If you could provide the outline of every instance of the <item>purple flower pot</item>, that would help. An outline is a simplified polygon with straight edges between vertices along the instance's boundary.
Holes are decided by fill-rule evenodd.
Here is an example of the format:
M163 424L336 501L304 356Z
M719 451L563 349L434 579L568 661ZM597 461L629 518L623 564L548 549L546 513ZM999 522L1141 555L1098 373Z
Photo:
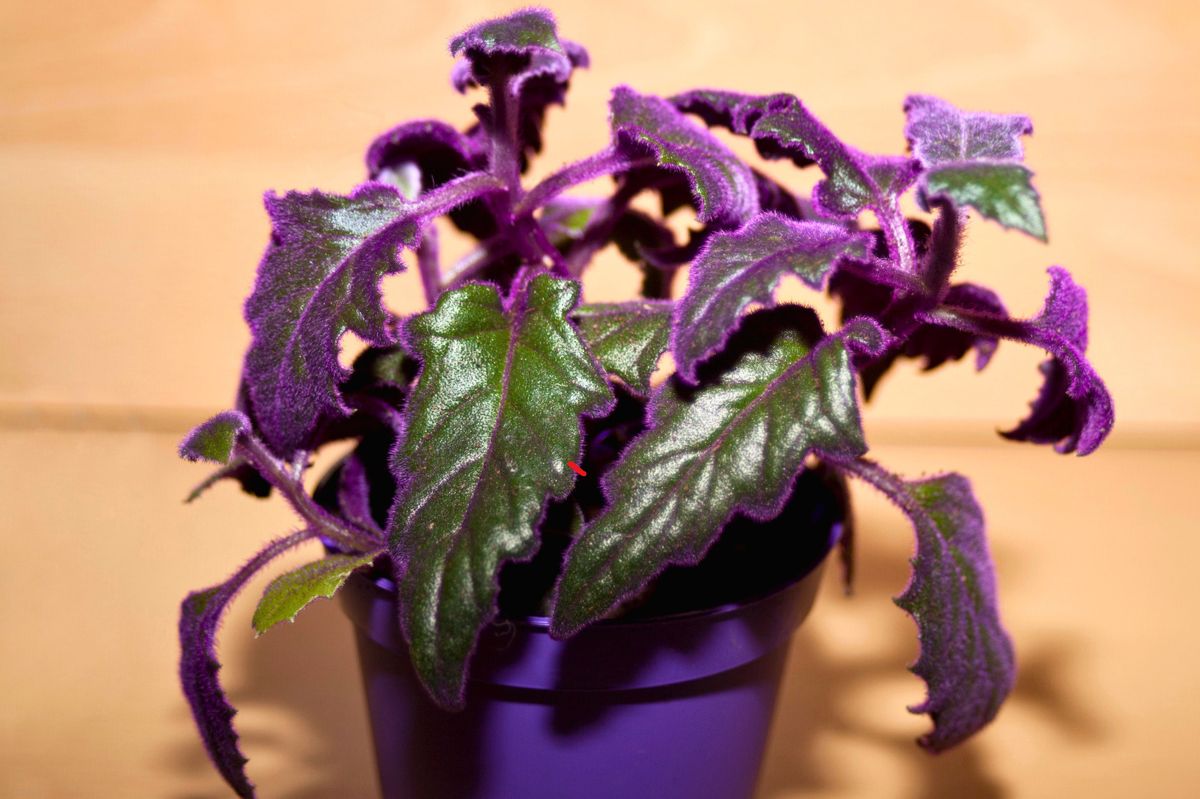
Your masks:
M791 635L813 606L825 556L842 533L845 494L826 490L818 494L817 513L807 491L805 513L785 513L769 524L734 521L752 541L750 557L712 552L703 565L660 579L670 596L666 604L652 600L626 616L594 625L565 642L550 638L547 618L535 616L499 621L484 632L472 663L465 711L450 714L434 705L415 677L397 619L394 588L389 580L354 574L339 594L343 608L355 625L383 799L699 799L749 799L754 793ZM706 608L662 612L663 607L681 607L675 598L715 579L708 562L717 556L724 576L739 573L741 597ZM751 592L745 575L756 559L767 577ZM773 536L785 547L763 546L758 541Z

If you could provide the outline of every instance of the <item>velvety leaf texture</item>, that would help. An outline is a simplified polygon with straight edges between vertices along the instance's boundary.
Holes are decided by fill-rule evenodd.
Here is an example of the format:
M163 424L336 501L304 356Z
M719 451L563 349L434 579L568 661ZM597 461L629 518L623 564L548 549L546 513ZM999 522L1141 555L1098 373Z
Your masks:
M611 122L617 146L629 151L632 157L650 153L661 168L682 172L688 179L695 199L699 222L734 225L747 221L758 209L756 181L750 169L718 140L661 98L639 94L628 87L615 88L610 104Z
M1030 415L1015 428L1001 434L1010 439L1053 444L1057 452L1087 455L1097 449L1110 432L1114 422L1113 401L1105 385L1085 356L1088 343L1088 310L1086 293L1061 266L1048 269L1051 280L1051 288L1041 312L1032 323L1042 334L1033 338L1056 355L1040 366L1045 379L1039 394L1032 404Z
M673 303L667 301L647 301L583 304L571 314L585 340L606 371L619 377L636 393L644 395L650 391L650 378L662 353L667 347Z
M912 185L920 169L915 161L905 158L869 156L845 144L833 134L796 98L790 95L776 95L747 101L737 109L735 124L740 131L749 134L765 157L799 157L804 161L815 161L827 176L814 187L812 198L815 211L834 218L852 218L867 207L881 212L890 209L895 199Z
M928 684L928 699L910 710L931 715L935 728L918 741L930 751L941 751L960 743L992 720L1015 683L1015 662L1012 644L1000 621L997 607L995 574L986 541L983 515L966 479L954 473L910 482L903 480L864 460L851 469L875 486L908 515L915 529L917 542L911 582L895 602L916 619L921 646L920 656L911 669Z
M533 530L548 497L563 498L575 482L567 461L581 459L581 415L603 415L615 401L606 379L567 318L578 297L578 283L525 272L516 282L506 303L492 285L474 284L443 293L434 310L411 319L406 330L424 365L407 407L407 434L398 451L396 472L401 481L389 526L391 552L399 570L400 620L410 645L416 671L435 700L447 708L461 707L467 666L478 632L495 614L498 569L505 561L529 559L538 545Z
M244 771L246 759L240 750L232 722L235 712L226 699L217 676L220 667L215 654L215 636L218 625L227 606L255 573L276 557L312 537L312 532L304 531L271 542L225 582L211 588L189 594L182 604L179 628L181 650L180 673L182 687L209 756L227 782L240 797L254 797L254 789Z
M925 193L931 197L947 197L960 206L969 206L1006 227L1015 228L1043 240L1047 237L1038 195L1031 182L1032 172L1021 164L1023 152L1019 137L1032 133L1032 124L1027 117L962 111L944 100L926 95L912 95L906 101L907 124L904 132L914 154L926 170L922 180Z
M193 429L180 445L180 456L191 461L203 460L229 465L238 436L248 432L251 426L245 414L239 411L227 411L219 414Z
M544 9L530 8L476 25L453 39L450 46L452 54L465 56L452 71L451 82L460 93L475 85L497 87L496 81L507 81L504 119L496 119L496 107L478 107L484 127L503 127L508 124L507 115L515 115L512 121L517 132L522 156L541 149L541 131L546 107L564 102L566 89L574 68L588 66L589 59L586 50L576 43L559 39L553 14Z
M380 291L380 278L403 268L396 254L398 246L415 247L423 222L497 186L491 176L473 175L448 183L419 203L406 203L395 188L378 183L365 183L346 197L317 192L267 196L266 203L273 225L272 240L260 264L256 286L246 304L246 317L252 332L252 342L246 356L245 377L259 432L276 453L285 458L308 445L310 436L322 416L339 417L349 413L337 387L347 374L337 361L340 336L349 329L372 345L388 345L396 339L391 316L385 309Z
M1040 314L1029 321L1014 320L1002 314L947 304L921 317L924 321L957 329L978 337L1008 338L1037 345L1053 356L1041 366L1044 382L1027 418L1014 429L1001 434L1010 439L1052 444L1061 453L1089 454L1099 447L1111 430L1114 420L1113 401L1104 383L1086 358L1088 309L1086 293L1061 266L1048 269L1051 281L1050 291Z
M737 231L718 232L708 240L693 263L686 293L676 306L671 345L679 375L694 381L696 364L720 348L734 327L743 310L751 303L773 304L773 291L784 274L794 274L813 289L822 289L826 278L840 259L849 256L864 257L869 249L870 237L833 224L797 221L776 214L762 213Z
M380 552L372 552L360 555L347 555L335 554L297 568L278 577L268 585L253 615L252 624L257 634L261 635L278 623L285 621L291 622L304 607L319 597L332 598L354 571L373 562Z
M850 348L880 352L888 335L871 320L856 320L810 347L806 341L819 337L819 324L811 312L792 305L748 316L738 336L753 346L713 385L691 392L675 380L663 385L651 396L650 428L635 440L602 482L608 507L590 522L570 550L556 590L551 634L563 638L614 611L668 565L697 563L735 512L763 521L777 514L808 452L819 451L855 456L865 452L850 361ZM779 324L790 318L797 324Z

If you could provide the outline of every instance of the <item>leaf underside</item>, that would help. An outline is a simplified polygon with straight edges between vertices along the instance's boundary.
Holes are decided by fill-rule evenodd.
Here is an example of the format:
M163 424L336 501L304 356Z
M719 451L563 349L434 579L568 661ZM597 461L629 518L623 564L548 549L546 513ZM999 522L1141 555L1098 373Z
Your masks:
M291 622L304 607L319 597L332 598L354 571L373 562L380 552L372 552L361 555L330 555L322 559L299 567L276 578L266 588L252 618L252 624L257 634L261 635L278 623L285 621Z

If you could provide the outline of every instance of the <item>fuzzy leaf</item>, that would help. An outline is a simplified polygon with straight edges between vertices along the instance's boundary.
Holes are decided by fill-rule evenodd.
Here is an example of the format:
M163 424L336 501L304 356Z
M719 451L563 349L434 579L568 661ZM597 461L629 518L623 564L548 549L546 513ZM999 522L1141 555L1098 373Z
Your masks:
M179 452L182 457L190 461L205 460L229 466L238 436L250 431L250 421L244 413L232 409L217 415L193 429L180 445Z
M285 458L306 447L320 419L344 417L349 411L337 387L348 374L337 361L340 338L348 329L375 346L395 342L391 314L383 307L380 278L403 268L395 253L399 246L415 247L424 221L500 186L490 175L474 174L455 180L414 203L406 203L395 188L378 183L365 183L346 197L317 192L267 196L266 203L273 225L272 240L260 264L256 286L244 309L254 337L246 357L245 377L259 432L276 453Z
M865 257L871 244L869 235L849 231L840 225L792 220L777 214L762 213L737 231L722 231L710 237L691 267L687 291L675 308L671 346L679 374L689 381L694 380L696 364L720 348L736 324L739 316L750 303L773 304L774 290L783 274L794 274L813 289L821 289L829 273L840 260L849 256Z
M252 577L275 558L313 536L310 531L303 531L271 542L225 582L205 590L189 594L182 604L179 629L181 649L180 674L182 687L208 754L223 777L240 797L254 797L254 789L244 770L246 759L240 750L232 721L235 712L228 702L218 680L219 663L216 658L215 645L216 630L226 607Z
M612 612L670 564L697 564L734 512L764 521L777 515L808 452L830 452L856 456L865 451L855 393L855 378L850 363L850 348L880 352L888 335L871 320L855 320L838 333L822 338L814 313L798 306L784 306L748 316L726 352L748 349L716 383L692 392L676 379L658 388L651 399L650 424L602 480L608 507L585 528L570 550L556 592L551 634L562 639Z
M582 305L573 312L572 316L589 348L607 371L620 377L634 392L644 396L650 389L650 378L662 353L666 349L670 330L672 303L668 301L631 301L620 303L599 303Z
M539 152L542 145L541 134L546 108L552 104L562 104L573 69L589 65L587 50L576 43L559 39L553 14L544 9L530 8L476 25L453 39L450 48L453 55L463 55L452 73L452 85L462 93L472 86L494 85L498 77L507 81L504 114L516 113L522 160L530 152ZM485 128L496 126L495 108L481 107L476 109Z
M578 283L525 272L517 280L506 303L491 285L471 284L442 294L434 310L411 319L407 334L424 364L408 403L406 437L398 447L395 470L402 481L389 524L390 549L399 571L400 621L410 645L416 671L434 699L446 708L461 707L467 667L479 631L495 614L498 569L507 561L530 559L538 545L533 530L549 495L559 500L570 491L575 478L566 461L581 459L581 415L603 415L615 402L609 385L567 317L579 295Z
M275 625L285 620L291 622L304 607L319 597L332 598L354 571L373 562L382 550L359 555L329 555L322 559L299 567L276 578L266 588L253 616L252 623L257 635L262 635Z
M1021 164L999 164L973 163L933 168L925 177L926 192L932 197L946 197L958 205L973 207L984 216L998 222L1003 226L1020 230L1038 239L1046 240L1046 230L1038 195L1031 182L1032 172Z
M899 157L870 156L845 144L835 136L794 96L783 94L747 100L735 111L735 126L753 139L765 158L789 157L800 163L816 162L826 176L813 190L813 205L817 212L832 218L853 218L865 208L886 212L899 196L911 186L918 176L919 166L915 160Z
M927 170L923 178L924 193L930 197L946 197L960 206L969 206L1006 227L1015 228L1042 240L1046 238L1045 224L1038 195L1031 182L1032 172L1021 164L1023 153L1020 137L1032 133L1032 124L1026 116L966 112L941 99L926 95L912 95L905 102L907 118L905 134L916 157Z
M1106 438L1114 423L1113 401L1105 385L1085 356L1088 343L1088 309L1086 293L1061 267L1050 267L1051 287L1042 311L1031 323L1037 332L1030 340L1048 349L1055 356L1039 366L1045 380L1028 416L1012 430L1003 432L1003 436L1010 439L1053 444L1057 451L1064 454L1076 451L1082 456L1092 453Z
M734 226L748 220L758 209L756 182L750 168L706 130L697 125L668 103L657 97L639 94L627 86L622 86L615 89L610 104L611 123L616 145L630 152L632 157L648 153L654 157L659 167L683 173L687 177L696 202L699 222Z
M983 515L966 478L952 474L907 482L869 462L861 461L850 469L879 489L908 515L916 531L916 550L911 581L895 602L916 619L922 651L911 669L929 685L926 701L909 709L915 713L929 713L935 728L918 742L931 751L941 751L960 743L992 720L1015 683L1015 664L1012 644L999 619L994 568L987 548Z
M1040 366L1045 379L1041 391L1033 403L1030 415L1013 430L1002 433L1007 438L1038 443L1051 443L1059 453L1077 452L1081 456L1090 454L1105 440L1115 422L1113 401L1105 385L1086 357L1088 338L1088 309L1086 293L1062 267L1050 267L1051 287L1042 311L1031 320L1017 320L992 310L947 303L931 312L917 315L922 321L963 331L979 338L1008 338L1041 347L1052 356Z
M417 120L401 124L377 136L367 151L366 162L369 178L396 186L405 198L410 199L441 186L466 173L485 169L487 165L486 150L482 149L479 141L438 120ZM498 226L495 216L484 202L476 200L454 209L449 214L451 221L460 229L482 239L494 235Z

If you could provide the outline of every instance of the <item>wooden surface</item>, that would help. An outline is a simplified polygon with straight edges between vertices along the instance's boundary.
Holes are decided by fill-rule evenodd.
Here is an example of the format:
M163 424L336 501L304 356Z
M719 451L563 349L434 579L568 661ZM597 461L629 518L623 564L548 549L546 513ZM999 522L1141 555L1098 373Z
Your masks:
M911 536L901 516L860 491L862 577L857 597L843 598L829 579L815 613L796 640L761 797L1185 797L1199 794L1196 607L1199 515L1191 498L1200 475L1200 259L1193 241L1200 212L1200 14L1187 2L1013 2L672 4L618 1L555 3L563 34L589 46L594 67L578 76L567 109L552 112L541 173L604 145L607 91L620 82L661 94L699 85L798 92L836 131L867 151L900 151L904 93L936 92L965 107L1031 114L1036 126L1027 154L1046 202L1049 246L973 222L963 272L998 288L1014 311L1033 314L1041 304L1047 264L1065 264L1091 293L1093 361L1112 387L1120 421L1111 446L1085 461L997 441L990 432L1017 419L1036 389L1038 353L1006 345L982 377L962 364L922 378L908 367L884 386L866 424L880 460L911 475L949 467L971 475L988 512L1006 618L1022 667L1017 694L987 733L951 754L929 759L910 743L925 723L904 711L922 688L903 668L915 653L914 627L888 600L904 586ZM187 590L212 583L292 521L281 504L252 502L225 485L193 507L179 501L202 470L175 460L174 445L187 426L229 403L246 335L240 309L268 231L259 199L264 188L348 189L362 177L361 152L375 133L404 118L431 115L464 124L471 102L448 89L446 39L475 20L510 8L489 2L49 2L0 5L0 387L0 503L5 556L0 567L0 798L224 796L196 740L174 680L176 603ZM374 775L348 627L331 602L308 609L300 622L252 642L247 598L226 623L222 649L254 776L266 797L370 797ZM632 269L608 258L585 285L592 299L616 297L632 285ZM387 286L398 310L417 308L416 281L404 274ZM771 172L799 187L813 178L784 168Z

